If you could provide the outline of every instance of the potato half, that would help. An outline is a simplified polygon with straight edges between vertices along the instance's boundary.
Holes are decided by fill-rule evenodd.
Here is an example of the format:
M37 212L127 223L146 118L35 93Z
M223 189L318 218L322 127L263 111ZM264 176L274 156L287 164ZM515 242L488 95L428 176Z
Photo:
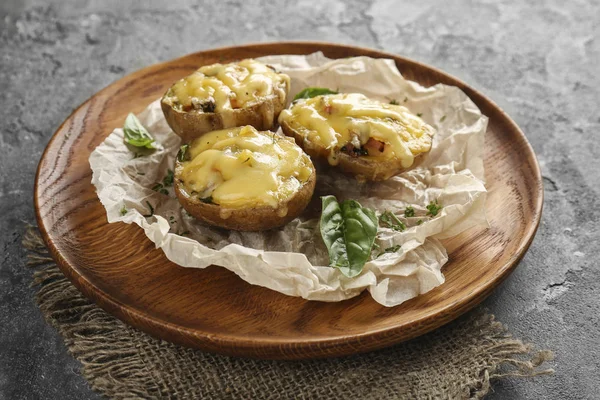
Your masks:
M210 132L182 147L177 157L174 186L177 197L187 212L198 219L208 224L228 229L243 231L262 231L284 225L299 215L307 206L313 194L316 181L315 169L310 159L292 139L276 133L259 131L249 126Z
M285 134L294 138L298 144L313 158L327 160L330 165L337 166L343 171L353 175L360 181L379 181L387 179L411 167L417 158L431 149L432 140L435 130L420 118L409 111L406 107L379 102L368 98L361 93L324 95L298 100L280 114L279 122Z
M192 74L178 81L166 92L161 101L161 106L166 120L173 131L188 142L208 132L226 128L250 125L259 130L267 130L272 128L285 105L291 81L287 75L276 72L272 67L251 59L247 59L236 63L203 66Z

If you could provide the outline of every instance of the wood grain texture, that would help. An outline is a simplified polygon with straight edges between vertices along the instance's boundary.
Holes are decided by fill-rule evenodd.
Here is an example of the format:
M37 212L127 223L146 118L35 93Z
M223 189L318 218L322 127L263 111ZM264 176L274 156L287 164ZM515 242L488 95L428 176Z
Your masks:
M37 172L34 197L38 223L48 247L63 272L86 296L120 319L152 335L185 345L225 354L264 358L294 359L339 356L381 348L421 335L448 322L477 305L513 270L531 242L540 221L543 199L541 174L533 150L515 123L494 103L464 83L438 70L404 58L374 50L324 43L295 42L251 45L210 50L146 68L121 79L99 92L79 107L55 133L42 156ZM122 223L108 224L105 213L92 184L88 157L113 129L121 126L128 112L139 112L161 95L176 80L190 73L201 65L272 54L307 54L320 50L332 58L362 55L394 59L404 76L425 86L441 83L460 87L489 118L485 149L486 185L489 191L486 208L491 227L487 229L472 229L444 242L451 259L443 269L447 281L436 289L393 308L382 307L366 293L346 301L330 303L303 300L248 284L224 268L210 267L204 270L182 268L168 261L161 250L156 250L139 227Z

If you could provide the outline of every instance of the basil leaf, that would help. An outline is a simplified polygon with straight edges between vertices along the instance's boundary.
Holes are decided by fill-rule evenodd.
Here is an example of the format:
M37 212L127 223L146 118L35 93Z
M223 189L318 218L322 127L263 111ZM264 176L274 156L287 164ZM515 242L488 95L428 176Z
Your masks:
M295 101L299 99L306 99L311 98L322 95L334 94L338 94L338 92L337 91L333 91L327 88L312 87L308 87L301 91L294 97L293 101Z
M156 149L155 141L146 129L141 123L137 117L131 112L127 117L123 128L124 134L124 140L126 143L136 147L144 147L150 149Z
M374 210L361 206L356 200L346 200L340 204L334 196L323 196L322 201L322 213L320 223L321 235L328 250L330 261L330 266L338 268L347 277L357 276L362 270L369 257L378 230L378 220Z

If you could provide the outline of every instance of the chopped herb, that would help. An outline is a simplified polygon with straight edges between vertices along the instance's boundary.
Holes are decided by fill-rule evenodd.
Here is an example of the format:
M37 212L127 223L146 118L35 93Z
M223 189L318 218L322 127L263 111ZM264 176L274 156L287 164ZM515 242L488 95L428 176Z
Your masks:
M389 104L394 105L399 105L398 101L394 99L392 99L389 103Z
M428 209L427 215L436 216L437 216L439 212L442 208L442 205L439 205L437 200L434 201L431 201L429 205L427 205L427 211Z
M169 194L169 191L163 187L164 186L160 183L158 183L154 185L152 189L153 190L162 194L167 195Z
M315 97L323 95L337 94L339 92L331 90L327 88L311 87L307 88L306 88L297 94L296 95L293 100L294 101L301 99L306 99Z
M216 107L216 103L212 100L208 100L200 104L200 106L203 112L208 113L212 113L215 111Z
M121 216L123 216L127 214L128 212L127 208L123 205L123 206L120 211Z
M128 144L136 147L152 149L156 149L155 141L146 129L141 123L137 117L131 112L127 117L125 121L123 129L124 135L124 141ZM138 158L137 152L135 158Z
M440 118L440 122L442 122L446 119L446 115L444 115Z
M421 225L423 222L422 218L421 220L420 218L417 222L417 225Z
M169 191L165 188L171 186L172 186L174 178L173 171L169 169L166 176L163 178L163 182L161 183L156 183L152 188L152 190L160 193L165 195L169 195Z
M191 232L187 230L183 232L179 235L189 235L190 233Z
M174 174L172 170L170 169L168 169L167 174L163 179L163 185L166 187L172 186L174 178Z
M137 172L138 175L145 175L145 173L143 172Z
M403 102L407 102L408 100L408 99L406 96L403 101Z
M181 146L177 156L178 161L183 162L188 160L187 156L188 156L187 152L189 148L189 145L187 144Z
M154 210L153 206L148 202L150 201L146 201L146 203L149 209L150 213L151 214L145 215L142 216L146 217L152 217L154 214Z
M405 224L401 221L400 221L396 215L389 211L385 211L384 213L380 215L379 220L381 224L396 231L404 231L406 228Z
M408 218L409 217L414 217L415 213L414 208L411 206L407 206L404 212L404 216Z
M380 252L377 256L377 258L386 253L394 253L398 251L401 247L401 245L397 245L390 247L386 248L383 252Z
M267 64L266 67L267 67L272 70L272 71L276 73L280 73L274 66Z
M381 247L375 242L374 242L372 248L372 250L377 250Z
M423 117L421 116L424 114L420 113L415 114L419 117Z
M213 200L212 196L209 196L205 198L200 198L200 201L204 202L202 203L213 204Z
M350 145L350 149L349 150L347 145L345 145L340 148L340 151L345 153L353 157L364 156L368 155L368 151L364 148L359 147L355 147L352 145Z

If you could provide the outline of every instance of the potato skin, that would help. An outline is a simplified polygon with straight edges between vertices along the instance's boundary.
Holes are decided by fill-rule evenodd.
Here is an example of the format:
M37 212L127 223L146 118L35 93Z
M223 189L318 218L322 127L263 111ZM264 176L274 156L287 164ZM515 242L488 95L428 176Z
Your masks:
M289 88L285 85L281 86L285 92L283 102L279 95L273 94L248 107L211 113L200 110L192 110L187 112L176 110L173 105L169 100L166 93L161 100L161 106L166 120L168 124L175 133L182 138L184 142L189 142L208 132L228 128L250 125L261 131L270 130L277 121L279 115L285 106Z
M312 198L316 182L316 173L314 168L309 178L287 204L279 205L277 209L267 206L252 207L227 210L228 218L221 218L221 206L213 204L205 203L196 198L191 197L186 191L181 180L178 176L183 167L177 160L175 170L174 190L179 201L187 212L196 218L210 225L237 231L263 231L275 228L286 224L301 214ZM279 216L278 212L283 207L287 207L288 211L285 216Z
M368 159L361 157L353 157L338 150L337 156L339 163L333 168L338 168L344 172L354 176L359 182L370 181L381 181L389 179L389 178L413 167L421 155L416 157L412 167L406 168L402 167L400 160L378 160ZM306 140L304 136L292 128L286 121L281 121L281 127L285 135L294 138L296 142L307 154L316 159L327 160L329 153L328 149L317 144Z

